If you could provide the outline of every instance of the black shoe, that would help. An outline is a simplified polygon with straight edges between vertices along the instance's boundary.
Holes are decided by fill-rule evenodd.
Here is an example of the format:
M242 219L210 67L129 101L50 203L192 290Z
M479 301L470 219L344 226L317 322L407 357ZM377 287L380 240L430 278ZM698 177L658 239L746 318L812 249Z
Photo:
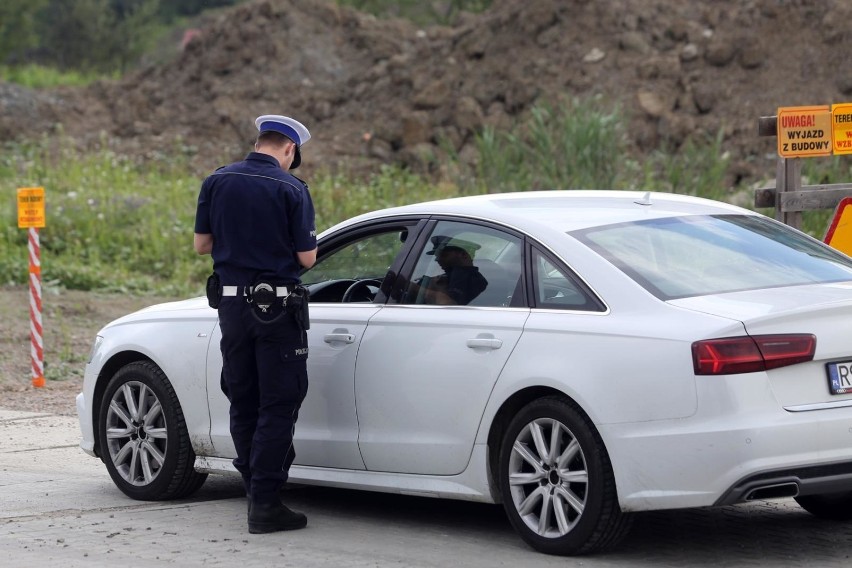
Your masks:
M257 534L266 533L304 528L307 524L307 519L304 514L292 511L288 508L279 502L267 503L254 503L249 506L248 522L249 532L252 534Z

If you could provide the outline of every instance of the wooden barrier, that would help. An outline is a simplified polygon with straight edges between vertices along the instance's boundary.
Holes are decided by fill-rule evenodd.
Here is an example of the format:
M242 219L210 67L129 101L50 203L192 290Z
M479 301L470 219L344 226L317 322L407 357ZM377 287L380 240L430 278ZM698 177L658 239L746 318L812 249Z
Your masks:
M824 209L835 209L840 201L846 197L852 197L852 184L826 184L801 186L801 158L785 158L779 155L776 170L776 187L763 188L755 190L754 206L761 208L775 208L775 218L780 221L797 229L801 229L802 221L802 211ZM777 116L759 117L758 124L758 135L762 137L777 137Z

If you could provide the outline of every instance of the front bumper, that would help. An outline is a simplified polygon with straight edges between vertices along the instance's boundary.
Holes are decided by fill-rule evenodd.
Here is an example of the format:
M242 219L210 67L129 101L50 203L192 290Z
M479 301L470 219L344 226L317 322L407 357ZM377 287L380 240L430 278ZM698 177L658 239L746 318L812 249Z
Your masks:
M79 423L80 423L81 437L80 446L83 451L93 457L97 457L94 445L94 434L92 420L92 411L86 407L86 400L83 393L79 393L76 398L76 405Z

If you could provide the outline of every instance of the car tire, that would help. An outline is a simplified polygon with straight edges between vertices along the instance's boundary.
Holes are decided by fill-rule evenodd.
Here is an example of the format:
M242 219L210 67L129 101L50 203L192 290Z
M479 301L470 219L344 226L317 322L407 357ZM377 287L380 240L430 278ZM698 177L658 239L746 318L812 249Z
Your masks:
M795 497L796 502L804 509L816 517L829 520L844 521L852 520L852 491L846 492L826 494Z
M109 381L100 403L98 425L100 455L117 487L129 497L139 500L166 500L186 497L201 487L208 475L194 471L195 455L190 442L182 410L174 389L161 369L151 362L141 361L124 365Z
M590 420L576 405L561 397L546 397L534 401L523 407L510 422L504 434L500 450L499 477L502 500L510 522L525 542L540 552L558 555L578 555L613 546L628 532L633 517L620 511L612 467L603 442Z

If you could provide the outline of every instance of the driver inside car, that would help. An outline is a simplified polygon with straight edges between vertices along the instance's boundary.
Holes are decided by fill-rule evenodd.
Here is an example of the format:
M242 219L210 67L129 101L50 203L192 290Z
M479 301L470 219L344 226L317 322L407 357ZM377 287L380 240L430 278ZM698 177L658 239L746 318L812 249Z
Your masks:
M436 276L424 276L412 283L409 289L409 297L413 297L416 304L467 305L487 288L488 282L473 263L473 258L480 245L469 241L448 236L437 235L430 238L433 248L425 254L435 256L435 260L444 272Z

